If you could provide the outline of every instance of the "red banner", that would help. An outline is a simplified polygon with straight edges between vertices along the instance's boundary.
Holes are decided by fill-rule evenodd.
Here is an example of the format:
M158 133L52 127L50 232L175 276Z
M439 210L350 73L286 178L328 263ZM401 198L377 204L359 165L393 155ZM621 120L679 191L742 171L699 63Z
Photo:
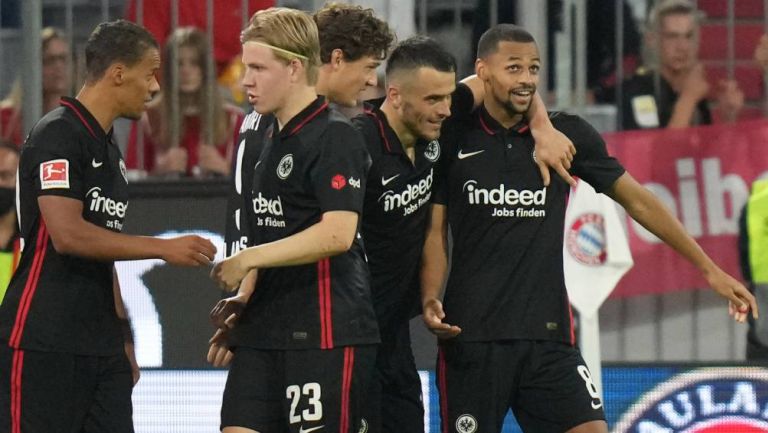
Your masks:
M677 130L632 131L604 135L610 153L620 161L630 174L662 200L713 260L734 277L740 279L737 242L739 216L748 197L751 183L759 177L768 178L768 121L758 120L729 125L716 125ZM635 266L622 278L613 296L626 296L706 287L706 283L695 267L628 217L627 226Z

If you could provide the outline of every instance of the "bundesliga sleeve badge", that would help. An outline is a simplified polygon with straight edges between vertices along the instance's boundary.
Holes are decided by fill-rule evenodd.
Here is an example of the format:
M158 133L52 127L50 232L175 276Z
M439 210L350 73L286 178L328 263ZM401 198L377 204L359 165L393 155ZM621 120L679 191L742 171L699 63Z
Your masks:
M65 159L57 159L41 163L39 176L41 184L41 189L67 189L70 187L69 180L69 161Z

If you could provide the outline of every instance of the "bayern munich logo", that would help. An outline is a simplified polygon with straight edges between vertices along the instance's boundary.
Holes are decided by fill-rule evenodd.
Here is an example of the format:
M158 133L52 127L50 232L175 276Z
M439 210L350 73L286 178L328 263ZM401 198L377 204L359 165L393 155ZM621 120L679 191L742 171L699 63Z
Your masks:
M572 257L579 262L588 265L601 265L605 262L607 257L606 246L606 241L604 221L602 215L595 213L586 213L579 216L573 223L566 233L566 246L567 250Z
M617 424L612 433L749 433L768 432L768 369L753 367L739 368L704 368L681 374L671 378L645 394L628 410Z

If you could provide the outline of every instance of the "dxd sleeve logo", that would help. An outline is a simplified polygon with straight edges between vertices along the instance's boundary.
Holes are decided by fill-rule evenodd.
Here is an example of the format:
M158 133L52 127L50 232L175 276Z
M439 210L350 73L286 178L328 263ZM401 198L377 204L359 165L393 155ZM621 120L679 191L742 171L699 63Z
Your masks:
M612 433L747 433L768 432L768 369L752 367L740 368L706 368L680 374L662 383L641 397L622 417Z

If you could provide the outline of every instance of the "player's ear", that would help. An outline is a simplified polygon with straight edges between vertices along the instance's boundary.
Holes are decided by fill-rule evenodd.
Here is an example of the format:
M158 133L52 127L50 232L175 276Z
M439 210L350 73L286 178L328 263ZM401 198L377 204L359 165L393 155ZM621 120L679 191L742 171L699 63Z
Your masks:
M487 65L483 59L481 58L477 58L475 64L475 70L478 77L481 81L485 81L487 77Z
M122 85L125 80L125 76L126 68L124 64L118 62L113 64L109 66L105 73L105 77L109 79L116 85Z
M302 61L296 58L292 58L288 64L289 68L290 80L294 83L299 81L303 78L306 78L306 70Z
M393 108L398 109L401 107L402 103L401 93L399 88L397 85L387 84L386 91L386 97L392 104Z
M332 50L330 58L330 64L333 68L334 69L338 69L341 65L343 60L344 61L345 59L344 54L342 50L338 48Z

